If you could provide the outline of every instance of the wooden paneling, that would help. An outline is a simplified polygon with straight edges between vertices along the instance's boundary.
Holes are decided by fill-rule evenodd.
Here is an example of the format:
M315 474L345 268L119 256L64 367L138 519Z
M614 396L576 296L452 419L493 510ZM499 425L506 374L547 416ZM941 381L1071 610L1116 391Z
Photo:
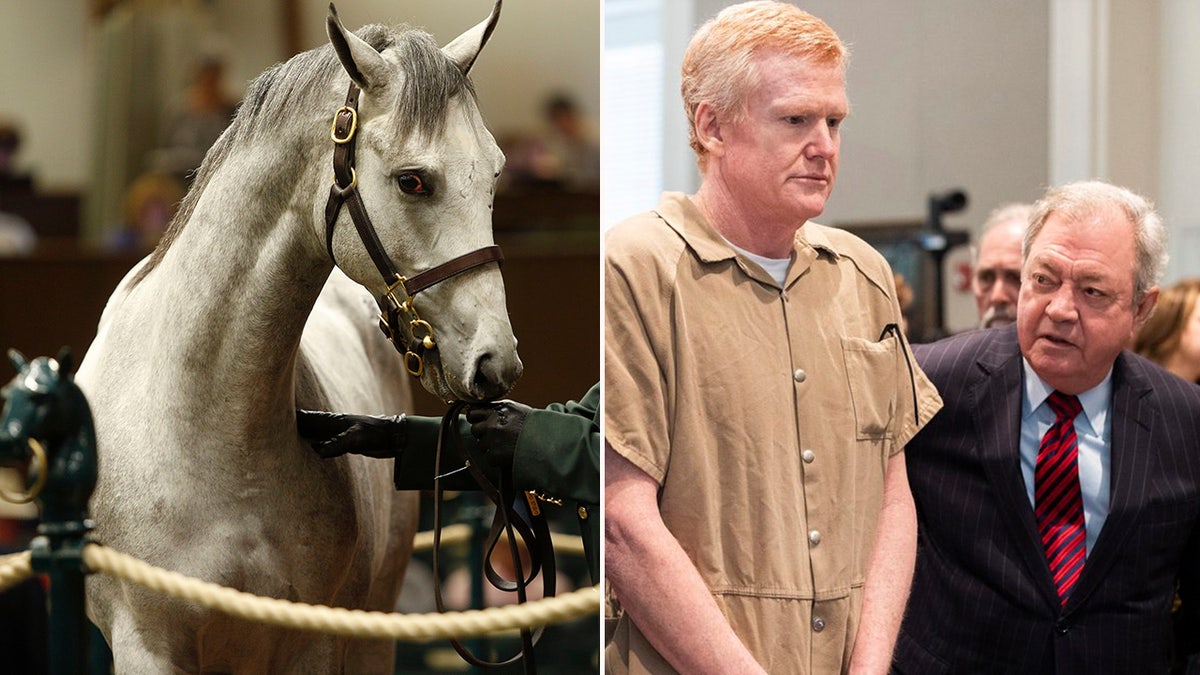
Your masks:
M79 361L95 334L98 321L108 297L124 275L137 261L137 257L124 257L74 250L60 250L52 252L42 252L30 257L0 259L0 349L16 348L29 357L56 355L61 346L69 346ZM11 373L6 366L1 366L0 381L6 381Z
M599 378L599 278L598 235L568 236L548 233L498 238L507 255L503 269L509 309L526 373L510 396L536 406L578 398ZM28 357L57 355L59 348L67 345L80 359L95 334L98 320L109 295L138 258L72 250L40 253L32 257L0 259L0 349L17 348ZM440 415L445 405L418 388L416 412ZM8 366L0 366L0 383L8 380L12 373Z

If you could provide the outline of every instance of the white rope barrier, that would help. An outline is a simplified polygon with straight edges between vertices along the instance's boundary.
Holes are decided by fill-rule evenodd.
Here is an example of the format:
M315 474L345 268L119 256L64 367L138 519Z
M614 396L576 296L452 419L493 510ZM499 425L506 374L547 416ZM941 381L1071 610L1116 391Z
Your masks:
M381 638L419 642L451 638L463 638L507 632L517 628L559 623L598 613L600 602L599 586L580 589L568 594L518 605L450 613L402 614L344 609L261 597L157 568L139 560L92 542L83 549L83 560L91 571L105 573L162 593L245 619L290 628L361 638ZM33 576L30 550L0 557L0 593ZM581 554L583 550L581 538L552 532L555 550ZM456 524L443 528L442 543L456 543L468 540L471 535L470 525ZM414 549L432 548L432 532L419 532L414 539Z
M179 598L241 618L288 628L354 637L422 642L453 637L462 638L506 632L514 628L560 623L589 615L598 616L600 601L599 586L588 587L563 595L518 605L450 613L402 614L345 609L265 598L153 567L144 562L97 544L88 544L83 551L83 559L88 568Z

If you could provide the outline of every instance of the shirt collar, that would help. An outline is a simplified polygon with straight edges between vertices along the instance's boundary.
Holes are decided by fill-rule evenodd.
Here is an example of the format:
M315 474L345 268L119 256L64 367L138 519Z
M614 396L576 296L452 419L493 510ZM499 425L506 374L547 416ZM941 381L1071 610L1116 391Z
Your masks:
M657 212L684 240L703 262L715 262L735 258L737 254L724 237L713 228L688 196L678 192L666 192L662 196ZM822 249L836 258L841 254L824 233L817 228L800 227L795 238L793 260L802 260L815 257L815 249Z
M1077 396L1092 434L1099 435L1105 427L1107 415L1110 408L1112 389L1112 367L1099 384ZM1027 419L1038 410L1054 390L1039 377L1026 359L1022 358L1024 373L1024 384L1022 408L1022 418Z

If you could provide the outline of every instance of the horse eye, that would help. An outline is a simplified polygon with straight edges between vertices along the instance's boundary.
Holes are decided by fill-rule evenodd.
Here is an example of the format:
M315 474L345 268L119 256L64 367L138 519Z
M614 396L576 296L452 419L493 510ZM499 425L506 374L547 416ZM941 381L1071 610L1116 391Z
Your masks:
M430 194L430 190L424 182L420 175L411 172L400 174L397 178L397 182L401 190L406 193L415 195L426 196Z

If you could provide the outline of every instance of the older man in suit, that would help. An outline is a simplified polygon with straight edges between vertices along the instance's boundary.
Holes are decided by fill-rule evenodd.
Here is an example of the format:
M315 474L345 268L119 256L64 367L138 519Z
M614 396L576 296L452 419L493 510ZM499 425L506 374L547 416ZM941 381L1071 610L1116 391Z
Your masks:
M1016 326L970 332L912 350L941 393L946 406L908 445L909 476L918 513L919 541L914 584L895 654L894 669L901 673L1165 673L1172 659L1171 610L1178 582L1186 640L1174 646L1176 659L1195 653L1200 627L1195 622L1194 591L1200 574L1200 390L1122 348L1153 310L1166 257L1164 227L1148 202L1125 189L1099 182L1084 182L1049 190L1036 206L1023 246L1023 267Z

